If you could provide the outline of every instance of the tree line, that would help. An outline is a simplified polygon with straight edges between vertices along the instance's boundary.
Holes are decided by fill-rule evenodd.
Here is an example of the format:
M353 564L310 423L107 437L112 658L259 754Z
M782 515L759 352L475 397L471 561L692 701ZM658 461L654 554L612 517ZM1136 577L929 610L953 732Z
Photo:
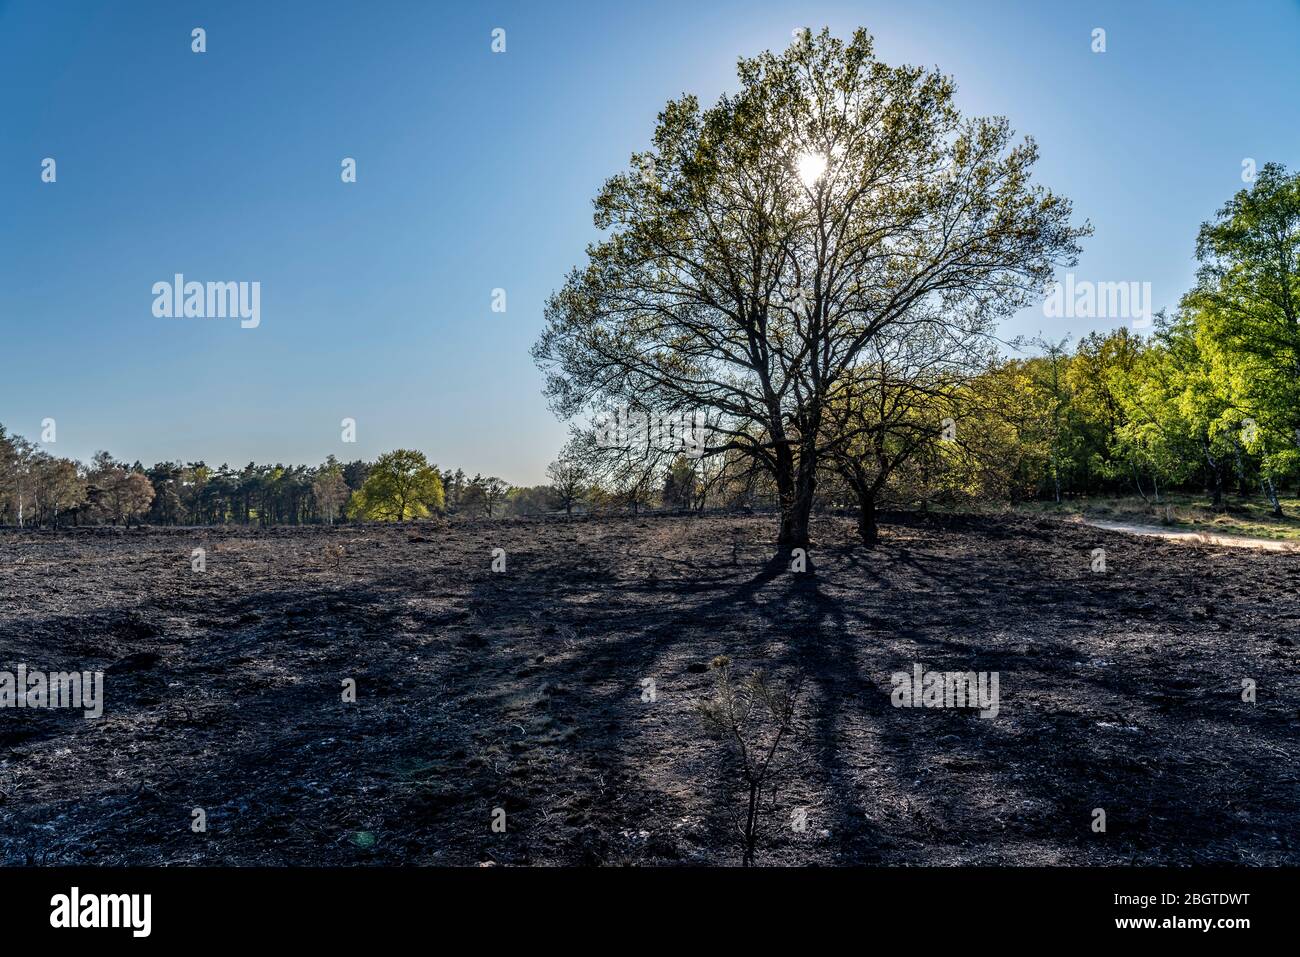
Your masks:
M638 501L665 471L680 473L671 487L718 482L770 495L779 511L778 555L808 544L808 515L822 504L855 506L862 538L874 543L881 503L1040 497L1130 491L1158 500L1169 489L1204 488L1220 506L1226 490L1260 488L1280 513L1279 486L1296 480L1300 412L1300 179L1271 163L1202 227L1194 249L1201 266L1195 288L1148 330L1120 330L1069 342L1018 343L1038 354L1008 355L995 338L999 320L1042 300L1059 269L1074 265L1091 225L1073 223L1070 201L1031 181L1038 150L1030 138L1016 142L1005 118L963 118L954 105L952 80L935 70L881 64L865 30L845 41L807 31L786 50L739 61L740 90L704 110L690 94L666 105L649 146L607 182L594 201L600 238L548 302L545 328L533 351L556 413L575 422L572 454ZM672 443L606 443L581 421L634 407L657 420L707 416L707 439L684 464Z
M461 469L441 471L419 451L397 449L372 461L341 462L331 455L319 467L247 464L242 470L202 463L161 462L151 467L119 461L107 452L98 452L88 464L56 456L0 424L0 524L37 527L83 524L219 525L295 525L361 521L399 521L451 514L492 517L504 514L535 514L550 507L546 488L514 487L494 476L467 476Z
M594 201L599 239L547 304L544 329L533 350L554 411L575 424L543 487L515 488L497 478L442 472L418 451L399 449L368 462L211 468L203 463L128 466L103 452L87 465L56 458L0 428L0 521L17 524L69 521L262 524L415 519L437 514L537 514L544 511L771 506L779 512L778 553L809 545L809 516L818 508L854 508L863 541L875 543L881 507L1134 493L1157 503L1171 491L1204 491L1219 508L1230 494L1263 494L1280 516L1282 493L1300 483L1300 177L1270 162L1201 227L1193 248L1199 265L1195 286L1147 329L1120 329L1069 340L1017 342L1009 353L996 337L999 320L1042 300L1058 269L1074 265L1091 225L1074 223L1070 201L1032 181L1037 149L1031 138L1016 141L1005 118L964 118L954 106L954 81L937 71L881 63L865 30L843 43L824 31L739 63L740 90L704 110L690 94L664 107L650 146L607 182ZM631 408L647 421L680 423L676 431L609 438L596 423Z

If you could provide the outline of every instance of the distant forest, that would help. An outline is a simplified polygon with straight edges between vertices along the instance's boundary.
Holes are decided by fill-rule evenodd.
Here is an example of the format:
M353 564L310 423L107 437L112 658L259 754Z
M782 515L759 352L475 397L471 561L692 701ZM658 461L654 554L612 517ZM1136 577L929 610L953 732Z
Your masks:
M517 488L498 478L440 469L418 451L398 449L371 462L328 459L317 467L249 464L241 469L194 463L127 464L102 451L87 464L51 455L46 445L0 429L0 523L22 527L95 523L176 525L325 523L419 519L439 515L501 516L618 509L789 506L792 468L813 509L856 508L863 539L874 541L878 507L1057 500L1086 495L1138 495L1157 504L1168 491L1202 492L1220 509L1228 495L1263 495L1280 516L1282 494L1300 483L1300 178L1271 163L1202 227L1196 243L1199 277L1173 315L1157 314L1150 329L1092 333L1074 344L1034 340L1032 357L1007 357L992 350L992 340L955 337L945 343L908 333L862 350L840 389L825 391L812 417L797 409L767 427L756 413L733 417L688 455L683 444L660 443L648 428L611 445L595 428L573 427L571 439L549 468L547 485ZM541 366L565 368L572 384L600 377L574 304L590 301L566 290L551 303L549 329L534 352ZM692 409L661 404L653 412L683 416ZM812 436L799 431L802 422L816 422ZM586 411L610 411L594 400Z

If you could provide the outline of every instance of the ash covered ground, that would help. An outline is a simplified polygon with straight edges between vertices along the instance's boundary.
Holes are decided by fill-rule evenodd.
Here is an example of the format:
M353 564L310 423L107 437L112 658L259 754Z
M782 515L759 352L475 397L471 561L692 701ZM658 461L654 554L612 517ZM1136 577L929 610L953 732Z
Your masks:
M851 865L1300 863L1300 556L1170 543L1040 519L891 515L878 549L855 547L850 520L818 521L811 574L769 568L775 521L769 517L653 517L284 529L88 529L0 532L0 669L104 670L104 717L87 721L79 711L0 709L0 864L738 865L735 764L695 709L717 680L710 660L725 654L738 675L761 668L776 680L802 676L793 732L766 797L759 865ZM927 669L1000 673L999 714L990 721L971 709L907 709L891 705L891 673ZM1106 548L1106 573L1090 570L1095 547ZM506 809L506 833L492 831L493 808ZM491 571L492 549L505 549L506 572ZM206 549L206 571L191 571L194 547ZM357 703L342 701L343 680L356 680ZM1256 681L1257 701L1242 701L1242 679ZM205 811L207 832L192 831L193 808ZM1094 808L1106 810L1106 833L1093 832ZM643 679L654 679L654 701L643 701Z

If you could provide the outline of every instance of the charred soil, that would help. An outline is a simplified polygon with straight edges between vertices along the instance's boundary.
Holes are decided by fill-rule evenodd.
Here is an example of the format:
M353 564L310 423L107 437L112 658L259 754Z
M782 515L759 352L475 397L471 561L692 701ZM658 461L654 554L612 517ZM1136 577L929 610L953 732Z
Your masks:
M811 574L769 567L775 523L770 517L654 517L283 529L86 529L0 532L0 669L103 670L105 715L89 721L78 711L0 709L0 864L738 864L741 848L732 823L739 790L723 746L706 732L694 705L712 690L714 656L727 655L735 672L802 678L794 731L766 807L759 864L1300 864L1300 556L1142 539L1052 519L889 515L876 550L855 546L851 520L818 521ZM891 705L891 674L925 669L1000 673L1000 713L990 721L971 709L907 709ZM1093 573L1090 554L1105 547L1107 572ZM206 571L191 570L191 550L205 548ZM1106 810L1106 833L1092 831L1095 808ZM205 811L207 832L192 831L194 808ZM1257 701L1243 702L1243 678L1255 681ZM492 830L494 808L505 809L506 832ZM505 549L505 571L491 571L495 548ZM357 703L342 700L346 680L356 681Z

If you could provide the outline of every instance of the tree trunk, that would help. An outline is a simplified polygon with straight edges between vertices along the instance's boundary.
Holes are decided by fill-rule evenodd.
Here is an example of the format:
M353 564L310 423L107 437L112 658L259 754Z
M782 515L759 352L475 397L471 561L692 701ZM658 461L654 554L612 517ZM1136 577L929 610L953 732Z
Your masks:
M877 521L875 491L859 491L859 507L858 532L864 544L868 547L873 547L879 542L879 533Z
M1277 493L1276 488L1271 478L1265 477L1261 483L1272 508L1272 516L1279 518L1283 518L1283 513Z
M1132 472L1136 489L1141 497L1142 497L1145 504L1149 502L1146 493L1142 490L1140 482L1140 475L1136 465L1136 463L1132 463ZM1158 502L1158 495L1157 497L1157 504Z
M807 548L809 543L809 518L812 500L800 497L787 508L783 508L778 543L778 548L781 553L788 554L795 548Z
M782 555L788 554L795 548L807 549L809 545L809 522L815 488L815 477L801 469L788 496L781 494L781 522L777 548Z
M757 838L757 809L759 785L755 782L751 782L749 788L749 795L746 822L744 832L744 849L742 861L742 866L748 867L753 865Z
M1220 465L1214 458L1211 452L1208 437L1203 435L1201 439L1203 452L1210 474L1212 498L1212 507L1217 511L1223 511L1223 491L1224 479Z

